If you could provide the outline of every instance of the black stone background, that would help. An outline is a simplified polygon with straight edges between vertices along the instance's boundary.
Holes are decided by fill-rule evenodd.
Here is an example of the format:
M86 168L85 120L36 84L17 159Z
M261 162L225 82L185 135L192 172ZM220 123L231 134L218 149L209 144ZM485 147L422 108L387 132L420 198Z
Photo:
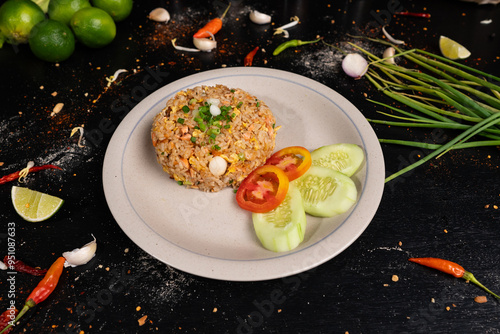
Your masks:
M310 40L322 36L327 43L346 48L346 42L360 42L351 35L381 37L381 23L397 38L405 40L408 48L422 48L439 54L438 37L445 35L466 45L473 55L463 63L499 76L500 7L448 0L420 1L297 1L234 1L217 38L219 45L217 52L197 54L180 53L171 48L170 39L176 36L179 44L189 45L190 36L207 20L221 13L224 2L136 1L132 15L117 25L118 33L114 42L103 49L90 49L78 44L73 56L58 66L40 61L32 55L27 45L13 47L7 44L0 50L0 158L2 175L21 169L31 159L37 164L55 161L65 164L64 172L41 172L27 181L28 186L65 198L66 202L60 212L46 222L34 224L25 222L15 213L10 200L11 185L0 185L0 248L7 253L7 223L16 223L16 256L33 265L48 267L59 254L88 242L92 232L99 240L96 258L84 266L66 270L53 294L26 318L18 332L39 333L429 333L500 333L499 303L490 296L485 304L474 303L474 297L487 294L479 288L462 280L407 262L408 257L430 256L446 258L460 263L493 291L500 292L500 269L498 265L499 215L500 196L498 147L472 149L453 152L387 184L377 213L365 232L343 253L314 269L292 277L259 282L228 282L194 276L170 267L146 254L122 232L108 209L102 187L102 165L106 147L116 127L131 108L156 89L185 76L216 68L242 66L244 56L257 45L266 50L255 57L254 66L281 69L304 75L327 85L347 98L368 118L379 118L375 111L381 108L366 101L367 97L391 103L365 80L347 78L340 69L339 55L331 47L318 43L272 56L272 50L285 39L273 36L270 27L255 26L246 15L251 8L271 14L277 25L286 23L291 16L298 15L302 23L290 30L291 38ZM416 149L383 144L387 176L424 152ZM431 129L411 129L372 125L378 137L425 141L432 137ZM17 274L16 293L19 308L40 278ZM147 20L148 11L160 6L167 8L173 18L166 26ZM86 130L85 149L78 148L75 137L69 138L70 129L83 124ZM7 307L9 286L6 272L0 272L0 305ZM106 90L106 77L122 67L129 70L119 83ZM402 8L415 12L431 13L431 19L396 16L391 13ZM48 116L57 102L65 103L63 111L55 117ZM148 315L144 326L138 326L138 318ZM133 89L150 82L148 89ZM375 51L381 49L369 44L363 44ZM485 19L492 19L492 24L480 24ZM457 132L447 131L442 135L453 136Z

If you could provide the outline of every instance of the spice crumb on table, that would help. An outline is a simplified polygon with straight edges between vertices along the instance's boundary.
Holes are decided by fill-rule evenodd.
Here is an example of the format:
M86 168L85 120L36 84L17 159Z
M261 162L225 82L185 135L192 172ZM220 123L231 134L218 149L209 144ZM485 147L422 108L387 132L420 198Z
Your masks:
M147 315L145 315L139 319L138 318L138 322L139 326L143 326L145 323L147 319Z
M485 296L476 296L474 299L475 302L478 303L486 303L487 301L487 297Z

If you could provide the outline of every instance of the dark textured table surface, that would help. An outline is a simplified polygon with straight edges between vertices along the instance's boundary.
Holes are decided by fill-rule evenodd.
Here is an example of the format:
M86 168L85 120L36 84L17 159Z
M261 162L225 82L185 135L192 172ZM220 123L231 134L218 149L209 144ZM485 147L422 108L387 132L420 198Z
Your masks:
M409 257L434 256L458 262L494 291L500 292L499 244L500 234L499 147L454 151L387 184L377 213L364 233L344 252L316 268L291 277L257 282L235 282L198 277L173 268L155 259L133 243L122 231L107 207L102 186L102 166L107 145L116 127L131 108L156 89L188 75L216 68L242 66L244 56L257 45L266 50L255 57L254 66L287 70L323 83L347 98L368 118L375 118L378 107L366 101L366 96L390 103L365 80L356 81L345 76L340 68L341 56L335 49L322 43L302 47L273 57L271 51L285 39L273 35L271 26L256 26L248 20L249 9L257 9L273 16L274 27L288 22L291 16L299 16L301 23L290 30L291 38L310 40L320 36L329 44L345 47L345 42L357 42L351 35L379 36L382 23L397 38L405 40L408 48L420 48L439 53L438 38L443 34L465 45L473 53L463 63L500 76L500 7L451 0L417 1L299 1L253 2L235 0L217 37L219 48L211 53L191 54L175 51L169 40L189 41L189 36L209 18L222 12L223 2L137 1L130 17L117 25L117 36L111 45L101 49L88 49L79 44L71 59L56 65L36 59L25 44L15 48L7 44L0 50L1 95L0 120L0 174L4 175L24 168L27 162L61 164L64 172L43 172L29 177L26 186L64 198L67 202L55 216L42 223L26 223L14 212L10 197L11 184L0 185L0 248L7 253L7 225L14 223L16 256L33 265L47 267L63 252L85 244L93 233L98 241L97 256L86 265L65 270L58 286L50 297L26 317L18 331L33 333L460 333L500 333L500 310L498 301L489 296L486 303L474 302L476 296L487 295L483 290L460 279L408 262ZM383 144L383 150L387 176L426 153L422 150ZM430 129L398 129L373 124L377 137L424 141L430 137ZM18 274L15 281L16 302L19 308L40 278ZM83 125L87 132L99 128L102 119L109 119L109 125L99 138L84 137L85 148L79 148L75 137L68 137L72 128ZM173 18L168 24L156 24L146 17L155 7L166 7ZM0 306L7 307L9 302L7 272L0 274ZM149 80L152 73L160 73L152 88L133 95L133 88ZM430 19L392 15L395 10L431 13ZM128 69L128 73L108 89L106 78L119 69ZM125 106L122 113L109 113L112 102ZM50 114L57 103L64 103L63 111L55 115ZM138 320L145 316L147 321L140 327Z

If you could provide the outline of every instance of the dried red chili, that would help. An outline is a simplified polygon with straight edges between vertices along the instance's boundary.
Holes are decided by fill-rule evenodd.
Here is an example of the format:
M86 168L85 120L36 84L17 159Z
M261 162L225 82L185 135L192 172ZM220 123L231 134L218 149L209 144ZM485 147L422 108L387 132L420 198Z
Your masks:
M18 171L4 176L0 178L0 185L18 179L20 176L21 171ZM30 173L48 169L54 169L63 170L59 167L54 165L48 164L47 165L37 166L31 167L29 170Z
M431 16L430 14L426 13L417 13L405 11L403 12L398 12L394 13L397 15L406 16L418 17L423 18L430 18Z
M462 278L475 284L494 296L500 300L500 297L491 291L483 285L476 279L472 273L467 271L460 265L456 263L446 260L438 258L426 257L428 258L410 258L409 261L442 271L443 272L455 276L453 277Z
M18 312L18 311L14 306L13 308L9 308L0 315L0 330L3 330L2 334L3 333L8 333L13 329L12 327L8 328L5 327L9 326L13 322Z
M53 291L57 285L60 277L62 273L66 259L63 257L59 257L51 266L48 270L45 276L27 298L25 303L23 307L13 322L12 322L0 332L0 334L7 333L12 323L16 323L28 310L34 307L45 300Z
M10 256L5 256L3 262L8 266L10 270L13 270L19 272L30 274L34 276L40 276L44 275L47 271L47 269L40 269L32 267L26 264L22 261L14 258Z
M253 60L254 57L259 49L259 48L257 45L252 51L248 53L244 59L244 66L252 66Z

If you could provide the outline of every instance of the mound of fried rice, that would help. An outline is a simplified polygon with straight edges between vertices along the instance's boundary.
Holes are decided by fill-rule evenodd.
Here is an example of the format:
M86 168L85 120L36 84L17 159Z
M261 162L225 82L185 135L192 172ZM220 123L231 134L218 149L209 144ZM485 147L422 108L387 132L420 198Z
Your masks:
M264 164L275 148L275 140L277 129L274 116L268 106L262 101L240 89L231 89L222 85L200 86L179 92L167 102L166 107L154 118L151 135L158 162L171 177L180 184L208 192L215 192L229 186L237 188L241 182L251 171ZM221 176L213 175L209 167L210 162L216 155L227 161L227 168ZM206 115L206 111L211 105L217 105L222 112L220 116Z

